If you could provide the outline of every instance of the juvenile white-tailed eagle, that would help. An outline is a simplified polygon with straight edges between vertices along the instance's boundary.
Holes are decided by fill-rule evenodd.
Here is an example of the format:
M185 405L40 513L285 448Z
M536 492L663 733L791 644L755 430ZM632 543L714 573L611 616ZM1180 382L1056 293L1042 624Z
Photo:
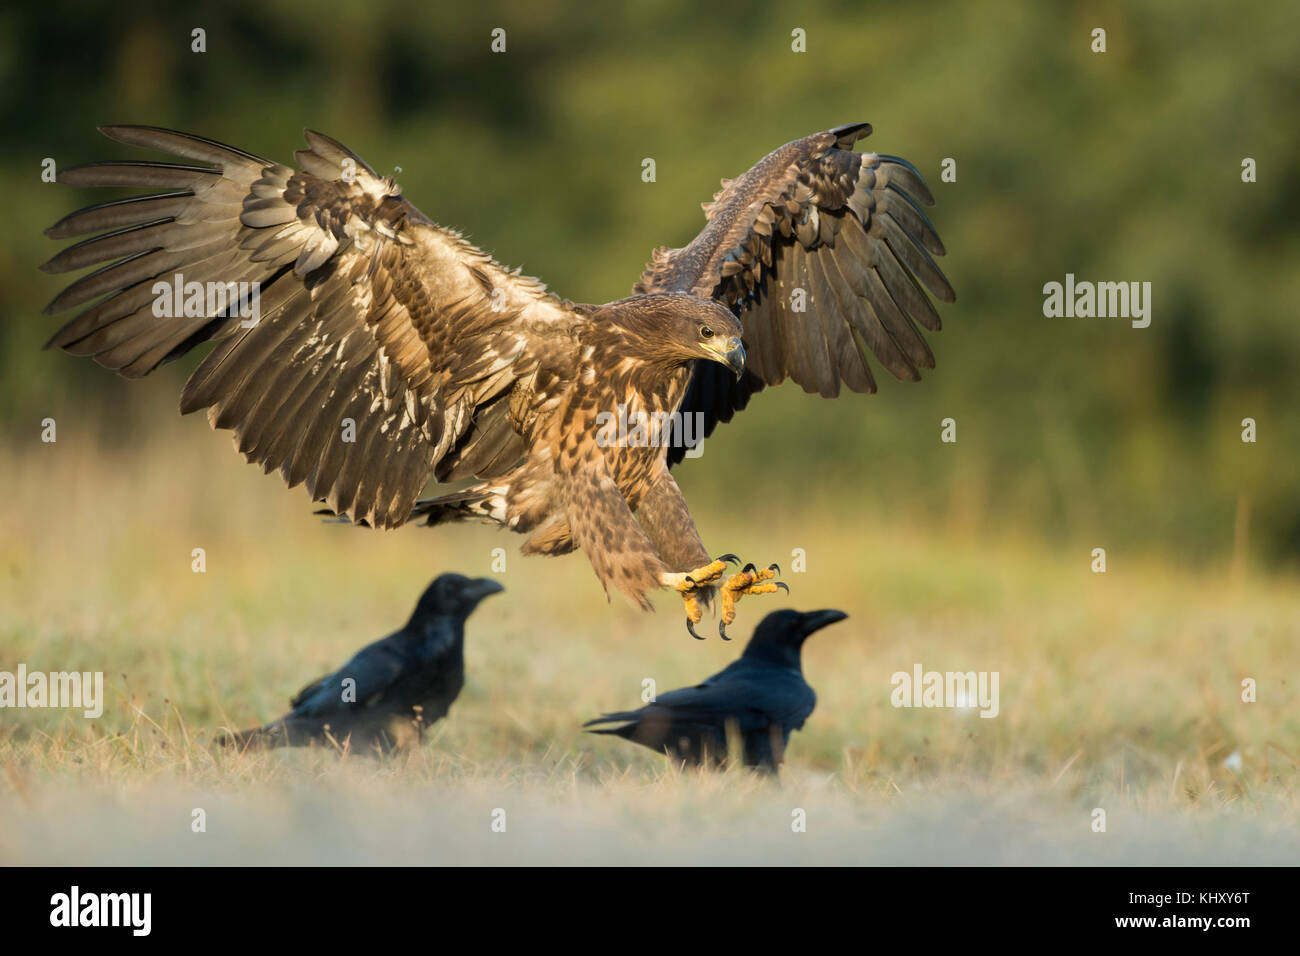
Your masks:
M726 559L710 560L670 470L685 454L682 430L637 427L669 423L674 412L703 415L704 435L745 407L753 393L788 378L824 396L876 390L867 353L900 379L914 380L935 361L917 326L938 331L940 319L923 289L950 303L955 294L932 258L946 251L920 206L935 202L916 169L902 159L852 150L872 129L857 123L795 140L770 154L704 204L708 224L685 248L657 250L630 298L601 305L573 304L494 260L408 203L397 186L336 141L309 131L294 169L200 137L140 125L102 128L113 140L182 157L195 164L113 161L68 168L57 177L71 186L144 187L150 194L99 204L71 214L46 231L54 239L100 233L63 250L41 268L55 274L109 262L70 285L45 308L47 315L85 306L49 343L134 379L210 340L217 342L184 386L181 413L207 408L211 426L233 430L239 452L341 514L376 527L479 518L528 535L523 553L559 554L582 548L600 579L648 609L647 592L666 586L682 594L692 635L713 587L721 587L722 636L741 594L774 592L776 566L725 576ZM464 490L420 501L431 475L437 482L476 479Z

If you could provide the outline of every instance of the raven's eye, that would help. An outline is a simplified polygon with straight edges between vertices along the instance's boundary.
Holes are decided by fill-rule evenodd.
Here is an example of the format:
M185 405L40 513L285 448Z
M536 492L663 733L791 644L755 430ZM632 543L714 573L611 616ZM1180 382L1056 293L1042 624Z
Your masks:
M711 338L714 334L713 330L707 326L701 326L700 333L703 338Z

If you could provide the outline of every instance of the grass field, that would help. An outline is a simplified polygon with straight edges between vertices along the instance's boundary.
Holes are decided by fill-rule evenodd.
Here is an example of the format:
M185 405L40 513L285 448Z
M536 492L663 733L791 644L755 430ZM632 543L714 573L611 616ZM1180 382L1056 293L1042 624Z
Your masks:
M0 864L249 863L1293 863L1300 859L1300 581L1231 567L1232 528L1220 563L1183 567L1158 552L1108 554L1108 573L1090 572L1092 541L1045 545L954 518L959 501L925 507L922 489L906 515L852 507L853 489L820 489L806 498L755 477L740 501L682 479L710 548L788 567L795 548L807 554L807 572L786 574L796 608L842 607L851 618L810 640L803 664L820 702L804 730L793 738L779 785L744 773L684 774L648 751L578 730L588 716L636 704L647 676L663 690L706 677L739 653L737 643L690 641L668 595L652 616L606 600L583 558L521 559L516 538L481 527L377 533L321 522L303 495L259 476L198 422L159 417L158 429L146 443L65 428L56 444L10 444L0 489L10 508L0 546L0 669L104 671L108 704L98 721L62 710L0 710ZM440 570L488 574L496 547L506 548L505 593L484 604L468 628L466 689L421 752L387 761L320 750L235 756L209 745L216 730L277 717L294 690L402 622L422 587ZM999 672L1000 714L987 720L968 710L893 708L890 676L920 663L926 670ZM786 598L744 601L737 636ZM1258 702L1241 702L1242 679L1256 680ZM192 549L206 549L206 573L191 571ZM206 833L191 831L195 807L206 811ZM807 811L806 832L792 832L795 808ZM1106 832L1093 832L1094 808L1106 810ZM492 830L495 810L505 810L505 833Z

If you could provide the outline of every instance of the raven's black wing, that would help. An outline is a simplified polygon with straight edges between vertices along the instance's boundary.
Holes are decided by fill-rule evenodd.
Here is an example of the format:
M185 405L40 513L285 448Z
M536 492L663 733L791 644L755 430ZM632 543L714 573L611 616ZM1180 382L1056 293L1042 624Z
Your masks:
M380 701L383 695L402 675L409 663L399 644L401 632L371 644L359 652L340 669L304 687L290 702L296 715L320 717L357 707L372 706ZM344 685L348 679L352 684Z
M723 671L698 685L667 692L639 710L607 714L583 726L611 723L637 723L670 728L672 733L681 734L689 730L719 730L732 720L742 734L778 723L784 728L799 729L812 711L816 701L812 690L796 671L754 664L742 658Z

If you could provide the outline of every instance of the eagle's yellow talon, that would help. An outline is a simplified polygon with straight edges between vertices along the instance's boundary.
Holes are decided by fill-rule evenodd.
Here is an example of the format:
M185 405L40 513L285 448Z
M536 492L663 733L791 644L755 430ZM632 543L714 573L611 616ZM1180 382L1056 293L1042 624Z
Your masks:
M728 561L738 561L734 555L726 554L699 568L682 573L668 573L663 576L662 581L684 595L714 584L725 572Z
M779 572L779 566L774 563L765 569L758 569L752 563L747 565L721 585L721 604L719 634L725 640L729 640L725 628L734 621L736 614L735 604L743 595L775 593L778 589L789 590L783 582L771 582Z
M719 583L729 561L739 561L734 555L726 554L699 568L685 573L664 574L664 584L672 587L682 596L686 613L688 631L695 639L702 639L693 627L702 620L703 609L700 597L707 588L716 586L721 593L721 601L719 634L725 640L729 640L725 627L733 622L736 615L735 604L743 595L772 593L779 589L790 590L783 582L769 583L781 569L775 564L760 570L750 563L724 582Z
M688 626L700 622L703 615L703 611L700 603L697 597L691 592L684 592L683 597L686 614L688 622Z

